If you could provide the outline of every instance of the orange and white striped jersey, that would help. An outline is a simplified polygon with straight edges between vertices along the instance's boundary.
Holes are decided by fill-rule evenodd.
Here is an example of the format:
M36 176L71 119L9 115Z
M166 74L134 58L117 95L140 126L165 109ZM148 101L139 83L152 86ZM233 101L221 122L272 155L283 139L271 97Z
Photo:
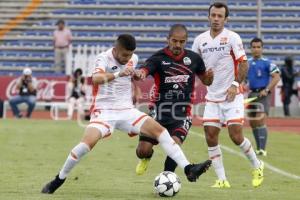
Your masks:
M206 99L209 101L225 101L226 99L227 90L231 85L234 80L237 73L238 67L238 63L243 60L247 60L242 41L238 34L225 28L220 34L214 38L211 37L209 30L197 36L194 41L192 48L193 51L200 54L205 63L206 69L212 68L214 75L214 79L212 84L207 87L207 91Z
M107 83L93 86L93 100L91 108L91 112L95 110L118 110L129 109L133 108L132 93L132 82L130 76L126 76L122 77L119 77ZM93 74L101 72L112 73L118 72L122 70L127 67L136 68L138 61L138 57L135 53L126 65L122 65L118 63L113 56L112 52L112 48L104 52L103 52L96 57L95 63L93 69Z

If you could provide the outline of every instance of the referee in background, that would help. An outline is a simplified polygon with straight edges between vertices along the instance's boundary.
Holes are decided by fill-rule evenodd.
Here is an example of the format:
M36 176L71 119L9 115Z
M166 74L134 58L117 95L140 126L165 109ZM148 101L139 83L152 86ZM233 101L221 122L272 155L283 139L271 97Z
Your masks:
M258 97L255 101L250 104L248 108L249 109L248 114L250 126L251 126L256 143L257 148L256 153L259 155L266 156L267 154L266 148L267 138L267 127L265 121L269 111L271 92L280 80L280 71L278 67L269 60L262 55L263 51L263 41L259 38L253 38L250 43L252 58L249 59L248 81L250 92L248 97Z

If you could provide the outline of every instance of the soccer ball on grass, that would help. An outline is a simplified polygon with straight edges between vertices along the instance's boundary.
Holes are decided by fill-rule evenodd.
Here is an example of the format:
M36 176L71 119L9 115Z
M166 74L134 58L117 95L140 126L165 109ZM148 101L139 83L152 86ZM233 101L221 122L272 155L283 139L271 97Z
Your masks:
M165 172L161 172L158 176L156 176L154 183L154 188L156 193L163 197L171 197L176 195L179 191L181 187L181 182L179 178L175 173L168 171L163 171Z

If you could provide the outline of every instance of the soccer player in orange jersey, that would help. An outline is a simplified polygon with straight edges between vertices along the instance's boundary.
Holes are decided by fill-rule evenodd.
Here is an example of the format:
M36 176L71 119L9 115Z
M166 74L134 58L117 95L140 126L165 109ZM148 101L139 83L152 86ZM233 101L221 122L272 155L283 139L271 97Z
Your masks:
M207 68L213 70L214 74L214 80L212 84L207 87L206 103L203 117L206 140L208 147L208 153L218 178L213 187L220 188L229 188L230 185L225 174L222 158L222 153L218 141L219 132L223 123L227 125L230 138L235 144L239 146L241 150L248 158L253 168L253 174L252 185L256 187L262 184L263 178L263 162L258 160L249 140L243 136L242 130L244 113L243 97L240 84L245 80L248 68L248 64L242 41L238 34L223 27L228 20L229 10L226 4L216 2L209 7L208 13L208 17L210 24L210 29L195 38L192 48L195 52L201 55Z

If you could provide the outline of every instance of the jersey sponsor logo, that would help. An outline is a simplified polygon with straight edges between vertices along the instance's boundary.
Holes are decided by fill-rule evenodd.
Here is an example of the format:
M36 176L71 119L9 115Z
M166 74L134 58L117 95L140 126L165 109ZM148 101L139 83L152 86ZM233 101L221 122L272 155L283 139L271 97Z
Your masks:
M191 76L187 75L178 75L176 76L166 77L165 79L165 83L177 83L186 82L184 83L188 82L188 78Z
M220 51L224 51L225 49L224 45L223 47L215 47L207 48L203 49L202 53L214 52L217 51L217 52Z
M207 42L206 42L201 45L204 47L207 45Z
M171 65L171 62L162 61L162 63L160 64L165 65Z
M191 59L188 57L184 57L183 60L184 65L190 65L191 63Z

